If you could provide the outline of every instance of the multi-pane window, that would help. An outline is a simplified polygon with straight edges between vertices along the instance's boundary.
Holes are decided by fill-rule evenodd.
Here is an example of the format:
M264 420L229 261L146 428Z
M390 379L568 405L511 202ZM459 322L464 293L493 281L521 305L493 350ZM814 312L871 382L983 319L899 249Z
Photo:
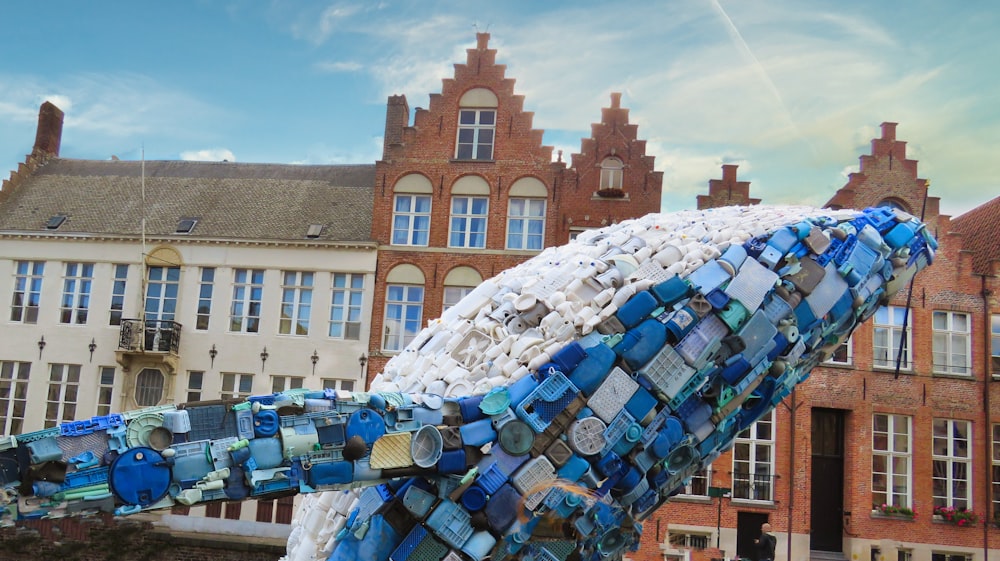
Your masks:
M507 249L522 250L541 250L544 244L545 214L546 201L542 199L522 198L510 198L509 205L507 231Z
M1000 314L992 314L991 319L991 370L994 375L1000 374Z
M994 517L1000 512L1000 424L992 424L992 456L991 479L992 501ZM1 428L3 423L0 423Z
M111 414L113 399L115 376L116 367L108 366L100 367L100 377L98 389L98 394L97 415L104 416Z
M912 494L911 488L912 460L912 439L911 428L912 420L909 416L877 413L873 415L872 468L872 505L885 505L911 508Z
M391 238L393 245L427 246L429 238L431 203L431 197L427 195L397 194L395 198Z
M468 287L446 286L443 293L443 298L442 313L457 304L460 300L473 291L475 287Z
M616 158L605 158L601 164L600 190L623 190L623 166L622 161Z
M221 397L224 399L231 398L238 399L248 397L252 394L253 374L231 373L222 373L222 386Z
M13 297L10 317L11 321L32 324L37 323L38 311L39 309L45 263L40 261L16 261Z
M911 327L908 321L904 335L903 326L907 315L906 308L894 306L881 306L874 315L873 343L873 363L876 368L896 368L898 358L900 369L908 371L911 367L910 349L911 345ZM899 353L902 345L902 354Z
M128 270L129 266L126 264L114 264L114 276L112 284L112 290L109 317L109 325L120 325L122 317L125 299Z
M771 411L737 435L733 450L733 498L766 501L773 501L774 474L774 452L775 448L774 431L774 413Z
M163 396L164 386L164 378L163 374L159 369L153 368L145 368L136 376L135 398L137 405L144 407L154 406L159 404Z
M838 346L831 355L825 362L826 364L841 365L850 365L853 363L852 342L852 338L848 338L848 340Z
M971 326L969 314L957 312L939 311L933 311L933 371L937 373L944 373L962 375L971 375L971 371L969 358L971 354Z
M186 401L189 402L196 402L201 401L204 377L204 371L189 371Z
M931 561L972 561L973 557L971 554L965 553L942 552L932 551Z
M495 109L460 109L459 119L456 155L456 159L463 160L491 160L493 156L493 148L496 114Z
M454 196L452 199L449 241L449 247L470 248L485 248L486 242L486 236L488 201L488 197Z
M154 322L159 321L173 321L175 317L179 287L180 267L148 267L148 279L146 296L145 311L146 320Z
M27 405L27 393L31 362L0 361L0 434L20 434L23 430L23 423Z
M709 493L709 488L711 481L711 466L709 465L692 476L688 482L682 489L682 495L707 497Z
M50 364L50 374L46 405L45 428L54 427L62 422L75 420L80 376L80 365L58 364Z
M669 544L674 549L704 549L708 547L710 543L710 535L706 534L677 532L669 532L668 537Z
M279 334L308 335L311 310L312 291L314 274L310 272L294 271L283 271L281 312L279 322Z
M325 378L321 380L324 389L331 389L354 392L355 387L355 380L341 379Z
M304 379L303 377L288 376L272 376L272 392L277 393L293 389L300 389L303 387Z
M233 295L230 316L230 332L259 333L261 306L264 278L264 269L252 269L236 268L234 272L234 280Z
M971 457L971 422L951 419L933 419L933 476L933 506L950 507L958 509L971 508L971 483L970 479L972 470Z
M334 273L332 280L332 297L328 333L330 337L352 340L358 340L360 336L362 317L362 308L364 284L364 275L351 273Z
M88 315L90 294L93 278L93 264L87 263L77 263L71 262L65 264L65 272L62 297L60 305L60 323L67 324L86 324Z
M413 340L421 327L423 302L423 287L412 285L388 285L386 292L386 308L384 318L384 331L383 350L393 352L401 351L409 342Z
M212 304L212 300L215 272L215 268L211 267L203 267L201 270L201 277L199 285L199 296L196 314L195 330L207 330L209 327Z

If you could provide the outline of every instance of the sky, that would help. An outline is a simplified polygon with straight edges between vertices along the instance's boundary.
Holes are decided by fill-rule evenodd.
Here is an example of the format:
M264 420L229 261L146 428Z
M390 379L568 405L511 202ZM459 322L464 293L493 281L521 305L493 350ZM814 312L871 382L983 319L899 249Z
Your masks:
M32 149L40 104L49 99L65 112L61 157L82 159L191 160L307 164L371 163L380 158L387 96L404 93L411 108L423 107L476 43L476 32L488 32L497 55L549 145L569 159L617 91L664 178L663 211L691 208L724 164L737 164L739 180L751 181L751 195L773 204L823 204L846 182L886 121L899 123L896 138L907 141L907 157L919 160L919 176L931 181L930 194L942 198L942 212L956 216L1000 194L1000 4L992 0L941 1L937 0L633 0L619 4L587 0L568 2L446 0L182 0L166 2L47 0L42 8L33 0L5 0L0 7L5 32L0 33L0 177L7 177Z

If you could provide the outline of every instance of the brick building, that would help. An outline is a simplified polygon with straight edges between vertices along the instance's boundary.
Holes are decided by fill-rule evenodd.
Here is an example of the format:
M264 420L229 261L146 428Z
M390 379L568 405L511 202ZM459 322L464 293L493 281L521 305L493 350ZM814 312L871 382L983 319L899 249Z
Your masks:
M496 63L496 50L488 47L489 33L478 33L476 48L468 49L466 63L455 65L455 77L443 80L442 92L431 95L428 109L416 108L411 126L405 95L388 98L383 157L376 165L371 237L379 244L368 368L369 378L380 371L389 357L401 350L425 324L484 280L540 252L544 247L566 243L577 232L660 210L662 172L653 171L654 158L646 154L645 141L637 139L637 126L629 122L627 109L620 107L621 94L614 94L587 138L567 166L560 156L553 162L552 147L542 145L542 131L532 128L533 113L523 110L523 97L514 93L514 80L506 76L506 66Z
M883 561L983 561L1000 549L1000 530L992 522L1000 507L1000 389L993 382L1000 371L1000 307L997 296L1000 255L995 237L1000 228L1000 197L954 219L939 212L940 199L929 194L929 182L918 177L916 160L906 159L906 143L896 139L896 123L883 123L881 137L872 141L871 153L860 157L860 170L831 199L827 206L855 208L890 205L922 218L940 241L934 265L857 331L774 412L740 435L733 450L720 458L645 525L642 549L629 557L637 561L669 559L755 557L753 543L763 522L770 522L778 538L777 560L840 559ZM750 203L748 183L736 181L736 166L723 166L723 180L711 180L708 196L698 196L698 208ZM959 524L935 513L935 507L965 508L979 515L978 522Z

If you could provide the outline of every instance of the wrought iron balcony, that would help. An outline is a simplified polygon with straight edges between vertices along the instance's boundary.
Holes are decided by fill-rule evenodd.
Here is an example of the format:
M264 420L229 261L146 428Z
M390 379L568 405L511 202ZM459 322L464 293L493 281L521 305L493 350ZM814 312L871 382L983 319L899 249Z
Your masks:
M771 474L764 474L742 473L737 472L732 474L733 481L732 498L737 499L764 501L774 501L774 481L778 476Z
M157 320L121 319L119 343L116 353L119 362L127 371L137 359L149 364L162 364L168 367L172 374L176 368L178 360L181 335L181 324L173 321Z

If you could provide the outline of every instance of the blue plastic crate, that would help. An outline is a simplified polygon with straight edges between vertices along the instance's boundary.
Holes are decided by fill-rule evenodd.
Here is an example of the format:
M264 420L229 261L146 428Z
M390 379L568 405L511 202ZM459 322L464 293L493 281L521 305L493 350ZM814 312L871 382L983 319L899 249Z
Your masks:
M457 504L449 500L442 500L426 520L426 525L440 538L449 545L455 548L460 548L473 533L470 515Z
M486 469L480 471L476 481L484 490L488 494L493 494L507 481L507 477L496 462L492 462Z
M530 393L516 408L517 415L539 433L543 432L560 413L578 396L579 391L561 372L557 372L549 377Z

